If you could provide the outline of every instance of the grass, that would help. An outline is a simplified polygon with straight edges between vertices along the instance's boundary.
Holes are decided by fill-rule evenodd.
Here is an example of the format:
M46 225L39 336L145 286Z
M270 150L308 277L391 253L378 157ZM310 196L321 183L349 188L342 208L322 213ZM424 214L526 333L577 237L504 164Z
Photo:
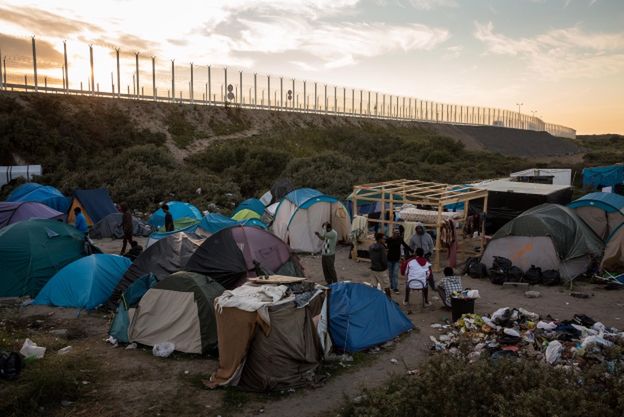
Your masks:
M197 135L194 125L192 124L186 119L184 109L172 110L167 117L168 131L178 147L185 148L192 143L196 139Z
M346 400L344 405L334 414L343 417L393 416L446 417L456 416L471 417L495 417L499 416L518 417L562 416L571 417L591 416L612 417L624 415L624 401L620 395L624 386L624 373L619 369L609 375L604 367L598 365L581 374L539 363L524 360L490 362L484 359L471 364L445 355L439 355L424 364L416 376L395 376L377 389L365 390L353 400Z

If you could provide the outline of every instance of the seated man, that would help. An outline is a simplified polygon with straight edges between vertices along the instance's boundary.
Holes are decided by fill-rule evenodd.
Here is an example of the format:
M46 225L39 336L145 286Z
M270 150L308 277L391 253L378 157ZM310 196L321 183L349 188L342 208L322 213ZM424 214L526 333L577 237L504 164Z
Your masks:
M428 283L432 274L431 269L431 264L424 257L424 252L422 248L416 248L416 256L411 258L407 261L404 274L407 280L406 285L406 291L403 305L409 305L409 295L411 290L422 290L423 296L423 304L426 306L431 306L431 304L428 300Z
M455 275L453 268L447 266L444 270L444 277L438 285L438 293L444 305L449 308L451 307L451 297L454 292L461 292L463 288L461 280L461 277Z

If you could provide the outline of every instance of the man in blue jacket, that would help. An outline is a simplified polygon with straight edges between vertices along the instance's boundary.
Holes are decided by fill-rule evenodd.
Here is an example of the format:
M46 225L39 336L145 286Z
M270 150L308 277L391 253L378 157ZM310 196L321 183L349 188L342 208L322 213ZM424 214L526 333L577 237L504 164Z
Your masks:
M88 227L86 219L82 213L82 211L80 207L76 207L75 209L74 207L75 220L74 224L75 228L84 233L87 233L88 229Z

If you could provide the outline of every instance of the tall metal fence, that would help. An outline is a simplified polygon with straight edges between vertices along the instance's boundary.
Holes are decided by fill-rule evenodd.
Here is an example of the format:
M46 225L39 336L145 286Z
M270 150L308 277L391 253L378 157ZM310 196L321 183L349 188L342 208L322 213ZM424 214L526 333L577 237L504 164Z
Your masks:
M266 74L260 74L236 69L191 63L182 65L174 60L162 60L147 54L131 52L109 45L88 45L78 42L63 42L61 53L48 42L33 38L21 40L21 47L3 55L0 43L0 90L75 94L127 99L171 102L218 106L235 106L258 109L329 114L342 116L415 121L452 124L494 126L546 132L559 137L576 138L576 131L572 128L545 122L539 118L516 111L495 108L436 102L423 99ZM38 51L38 41L46 47Z

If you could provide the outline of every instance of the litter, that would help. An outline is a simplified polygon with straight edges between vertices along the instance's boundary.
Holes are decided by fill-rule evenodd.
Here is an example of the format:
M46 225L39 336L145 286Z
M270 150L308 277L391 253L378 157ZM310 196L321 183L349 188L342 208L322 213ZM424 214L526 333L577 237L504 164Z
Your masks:
M67 346L63 348L62 348L57 351L57 354L62 355L69 353L72 351L72 346Z
M19 353L23 355L27 359L31 358L36 359L40 359L44 357L46 351L46 347L41 347L28 338L27 338L24 343Z
M394 358L393 357L390 361L393 365L397 365L398 364L398 360Z
M553 341L548 344L545 355L545 359L548 363L552 365L556 363L560 359L563 349L563 345L558 341Z
M136 349L137 348L137 344L135 343L131 343L127 345L125 349L128 350Z
M152 350L154 356L161 357L165 358L169 356L174 352L175 348L175 344L171 342L164 342L156 344L153 348L153 352Z
M528 298L537 298L541 297L541 293L538 291L526 291L524 295Z
M557 328L557 324L556 324L552 322L548 323L550 322L539 321L537 325L537 328L543 330L551 331Z

